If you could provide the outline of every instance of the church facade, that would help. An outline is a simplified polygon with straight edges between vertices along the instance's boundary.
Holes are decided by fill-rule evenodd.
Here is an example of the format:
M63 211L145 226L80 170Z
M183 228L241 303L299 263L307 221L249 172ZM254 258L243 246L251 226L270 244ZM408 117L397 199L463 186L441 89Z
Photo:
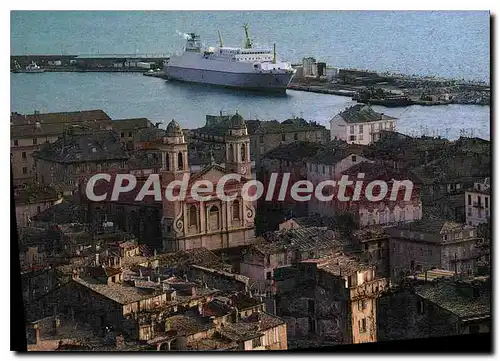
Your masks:
M188 162L188 146L181 127L174 119L169 124L158 148L162 155L162 165L160 175L163 191L174 181L180 181L189 176L186 197L178 201L169 201L164 198L162 205L162 216L163 251L167 252L204 247L211 250L236 247L253 243L255 237L254 230L255 209L252 203L241 198L241 190L246 181L251 179L250 141L245 122L241 115L236 114L231 117L230 126L225 135L226 149L226 161L224 167L214 162L197 172L191 174ZM212 183L213 192L202 193L203 200L191 198L191 188L193 183L201 180ZM216 193L216 188L219 181L225 174L241 174L241 180L229 180L224 187L225 194L235 199L227 200L220 199Z

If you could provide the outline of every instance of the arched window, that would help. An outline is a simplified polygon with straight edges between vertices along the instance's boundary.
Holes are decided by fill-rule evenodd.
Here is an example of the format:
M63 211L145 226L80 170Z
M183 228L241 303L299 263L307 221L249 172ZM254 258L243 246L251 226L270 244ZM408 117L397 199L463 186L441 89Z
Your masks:
M219 223L219 210L217 206L212 206L209 211L209 220L210 230L216 230L220 228Z
M229 150L229 161L231 162L235 160L234 151L233 145L231 144L230 143Z
M196 227L197 225L198 216L197 215L197 209L195 205L191 205L189 209L189 227Z
M240 205L238 200L235 200L232 205L232 219L235 220L239 220L240 218Z
M178 155L178 170L183 170L183 156L182 152L179 152Z
M243 162L246 161L246 148L245 144L242 144L241 147L241 159Z

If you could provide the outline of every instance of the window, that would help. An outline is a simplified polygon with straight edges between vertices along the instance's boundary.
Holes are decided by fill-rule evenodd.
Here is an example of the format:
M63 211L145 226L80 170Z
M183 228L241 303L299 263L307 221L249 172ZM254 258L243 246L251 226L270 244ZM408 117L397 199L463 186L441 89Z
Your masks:
M416 261L412 260L410 265L410 269L413 271L415 268L415 262Z
M358 137L359 140L363 140L363 134L360 134Z
M469 325L469 333L472 334L478 334L479 332L479 325Z
M447 239L447 235L444 235L443 237L446 242Z
M252 342L252 348L255 348L263 346L262 345L260 336L259 338L253 339Z
M286 139L286 134L282 134L282 141L285 141Z
M189 209L189 226L192 227L196 227L198 218L197 215L197 210L195 205L192 205Z
M472 201L471 203L471 196L469 193L468 198L468 205L471 205Z
M358 303L358 310L361 311L366 309L367 308L367 304L366 300L359 300Z
M333 175L333 166L330 166L329 169L329 174L332 175Z
M23 167L22 170L23 174L27 174L27 167Z
M315 172L318 173L318 164L315 164Z
M182 152L179 152L178 155L178 170L183 170L183 156Z
M125 133L123 132L121 132L120 136L121 134L121 138L124 138L125 137Z
M418 302L417 307L417 312L420 314L424 314L424 303L422 299L421 298Z
M485 208L489 208L489 201L488 197L485 197Z
M239 220L240 218L240 208L239 201L237 200L235 200L232 205L232 216L233 220Z
M41 206L37 206L37 213L40 213L41 211Z
M350 134L354 134L355 132L354 126L350 126Z
M209 214L209 218L210 230L216 230L220 228L219 223L219 210L216 206L212 206L210 209Z
M235 159L233 144L230 144L229 149L229 161L234 161Z
M363 132L363 125L359 125L359 134L362 134Z
M322 168L322 173L325 174L326 174L325 167L325 165L323 165Z
M356 162L357 158L356 159L356 155L352 155L351 157L351 161L354 162Z
M264 143L264 136L261 135L259 138L260 139L260 143Z
M14 141L14 146L18 146L18 141L16 138Z
M170 169L170 163L169 154L165 154L165 166L167 171L171 170Z
M294 133L294 140L298 140L298 134L296 133Z
M366 332L367 329L366 324L366 318L362 318L364 319L359 320L359 329L361 333Z
M26 152L22 152L22 158L25 159L26 159Z
M245 144L241 144L241 161L244 162L246 161L246 148Z
M311 332L315 332L315 319L313 318L309 318L309 326L308 331Z
M37 145L38 144L37 139L38 138L33 138L33 145Z
M267 280L271 280L272 278L272 272L267 272L266 274L266 278Z
M308 299L307 302L308 307L308 311L310 314L314 314L315 312L315 307L314 300L312 299Z
M132 132L129 132L128 135L128 137L132 137Z
M356 136L350 136L349 139L351 141L355 141L356 140Z

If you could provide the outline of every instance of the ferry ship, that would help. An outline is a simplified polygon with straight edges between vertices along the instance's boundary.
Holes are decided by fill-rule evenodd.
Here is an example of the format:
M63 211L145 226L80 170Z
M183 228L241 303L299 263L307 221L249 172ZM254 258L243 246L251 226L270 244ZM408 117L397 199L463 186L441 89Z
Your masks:
M171 57L164 67L166 78L188 82L208 84L233 88L263 91L285 92L287 87L295 73L290 63L278 61L276 54L276 45L273 50L264 48L254 48L248 33L248 25L244 26L246 36L244 48L224 47L220 31L219 34L219 46L203 49L199 36L193 33L189 34L184 52L180 55Z

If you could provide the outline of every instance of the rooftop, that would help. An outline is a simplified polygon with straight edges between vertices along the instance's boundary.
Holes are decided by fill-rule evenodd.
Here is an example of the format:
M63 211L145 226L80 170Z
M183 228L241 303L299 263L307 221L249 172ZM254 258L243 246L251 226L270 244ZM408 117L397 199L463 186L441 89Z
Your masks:
M70 129L82 128L98 130L112 130L112 125L110 120L102 120L89 120L76 123L51 123L47 124L43 123L29 124L17 125L11 126L11 138L16 139L54 136L61 136L65 130Z
M146 118L132 118L128 119L114 119L112 122L113 128L117 130L119 132L125 131L129 131L146 128L152 127L154 125Z
M367 269L370 267L360 262L360 260L352 256L346 255L342 253L338 253L327 257L316 260L308 260L304 262L312 262L317 264L317 269L322 270L330 274L337 276L346 276L357 272L361 270Z
M62 202L55 205L39 213L32 218L33 221L46 222L51 222L55 224L61 224L76 223L81 222L85 220L85 208L72 201L64 199Z
M288 160L294 162L306 159L315 155L324 147L321 144L313 142L302 141L292 142L293 143L282 144L266 153L262 158L277 159Z
M216 254L205 248L195 248L197 249L183 250L176 252L162 254L155 257L159 262L159 266L169 267L173 268L178 267L193 265L203 266L216 269L224 269L226 266Z
M416 286L415 289L416 294L449 311L461 318L470 318L490 315L490 310L491 296L490 292L481 292L475 298L471 288L469 293L465 288L473 286L462 285L452 282L441 281Z
M54 201L58 200L59 196L56 190L49 186L37 183L34 183L15 189L14 199L16 205L32 204L36 203Z
M99 120L112 120L103 110L87 110L85 111L66 112L48 113L40 113L35 111L34 114L20 114L16 112L11 113L11 124L15 125L32 124L39 122L45 124L70 123Z
M267 312L255 312L246 318L242 319L238 322L225 324L219 331L221 335L233 341L246 341L261 336L264 331L278 326L285 323L282 319Z
M343 120L348 123L360 123L377 121L384 120L394 120L397 119L386 115L382 113L375 112L370 106L363 104L357 104L339 113Z
M332 141L327 145L326 145L313 156L309 160L310 163L317 164L334 165L352 154L356 155L360 155L364 146L356 145L350 145L344 142L340 141Z
M118 136L114 131L98 131L82 134L73 134L69 132L65 134L54 143L51 144L47 143L35 154L37 158L46 160L51 162L64 163L98 162L108 160L125 160L129 158L128 154L123 149Z
M255 134L269 134L293 132L301 132L308 131L325 130L325 127L315 122L309 122L302 118L291 118L293 119L288 119L280 123L276 120L268 121L262 121L259 126L255 131Z
M454 232L459 232L463 230L473 230L476 228L471 226L464 224L442 219L423 219L420 220L399 225L391 228L402 230L407 230L411 232L419 232L433 234L446 234Z
M335 249L341 247L341 243L337 240L334 232L324 227L310 227L306 228L286 229L267 233L264 237L265 240L259 243L256 243L253 247L264 254L273 254L282 252L286 250L293 250L306 251L330 248Z

